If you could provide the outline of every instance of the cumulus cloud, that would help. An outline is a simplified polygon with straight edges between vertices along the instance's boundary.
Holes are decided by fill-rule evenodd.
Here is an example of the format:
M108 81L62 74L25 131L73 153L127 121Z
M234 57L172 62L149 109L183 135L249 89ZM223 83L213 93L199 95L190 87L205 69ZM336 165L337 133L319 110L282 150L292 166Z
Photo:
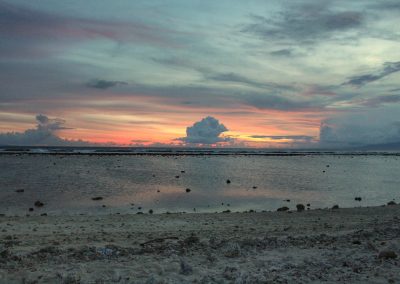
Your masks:
M228 142L232 141L232 138L226 137L221 136L222 133L229 130L215 118L210 116L204 118L200 121L196 122L191 126L186 128L186 137L178 138L178 140L191 144L214 144L222 142Z
M47 115L40 114L36 116L37 123L36 128L28 129L23 132L16 132L0 133L0 145L13 146L89 146L90 144L84 141L80 141L70 140L63 139L57 136L57 131L61 130L70 129L70 128L64 126L65 124L65 120L57 118L49 118Z
M354 147L378 144L383 144L396 143L400 142L400 120L398 116L398 111L394 108L387 108L383 111L378 109L371 109L370 111L361 113L351 113L338 117L327 119L321 123L320 132L320 145L324 147Z
M111 81L105 80L98 79L90 81L86 85L87 87L99 89L106 89L114 87L120 85L125 85L128 83L121 81Z
M359 87L364 85L381 79L393 73L399 72L400 70L400 61L396 62L385 62L380 70L374 73L353 76L347 79L349 80L343 84L345 85L350 85L354 86Z

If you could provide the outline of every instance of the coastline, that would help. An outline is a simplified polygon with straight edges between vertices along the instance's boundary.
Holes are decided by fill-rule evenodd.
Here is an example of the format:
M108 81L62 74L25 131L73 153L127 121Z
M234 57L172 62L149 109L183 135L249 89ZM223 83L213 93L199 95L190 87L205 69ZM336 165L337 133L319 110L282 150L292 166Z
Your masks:
M399 269L400 241L400 204L389 206L312 210L296 212L218 213L167 214L75 215L14 217L0 216L0 283L215 283L302 283L323 282L395 283L400 281ZM384 255L392 251L394 255Z

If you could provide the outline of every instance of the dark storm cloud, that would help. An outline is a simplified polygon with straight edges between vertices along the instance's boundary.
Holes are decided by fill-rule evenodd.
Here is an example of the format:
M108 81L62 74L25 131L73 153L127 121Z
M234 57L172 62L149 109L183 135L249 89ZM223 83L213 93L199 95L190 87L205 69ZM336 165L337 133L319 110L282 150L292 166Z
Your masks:
M127 83L122 81L111 81L105 80L98 79L90 81L86 85L87 87L99 89L106 89L114 87L120 85L127 85Z
M0 1L0 35L2 39L0 46L0 50L1 56L7 57L11 56L24 57L45 56L61 50L77 41L101 38L105 38L119 42L126 42L133 41L136 43L152 44L160 46L169 46L176 45L165 36L170 32L165 29L152 26L137 22L129 23L77 18L60 15L55 15Z
M285 10L277 14L277 18L269 18L259 15L251 15L252 23L246 25L242 30L242 32L254 35L262 39L269 40L295 41L298 43L313 43L318 40L330 38L336 33L351 30L362 26L364 19L362 13L355 11L338 11L330 9L326 2L319 2L315 4L307 4L290 6Z
M186 128L186 137L176 139L189 144L214 144L222 142L228 142L232 140L232 138L226 137L221 137L221 133L228 131L228 129L216 119L210 116L204 118L200 121L196 122L191 126Z
M57 136L57 131L66 129L70 129L64 126L66 121L58 118L49 118L47 115L40 114L36 116L37 123L36 128L28 129L23 132L16 132L0 133L0 145L19 146L49 146L47 145L56 146L87 146L91 144L83 141L75 141L63 139Z
M350 85L359 87L369 83L372 82L379 80L389 75L400 71L400 61L396 62L385 62L380 70L374 73L365 74L361 75L358 75L350 77L348 81L342 84L346 85Z
M298 135L292 135L280 136L272 135L274 136L268 135L251 135L250 138L270 139L275 140L282 140L286 139L297 140L307 141L311 141L316 138L312 136Z

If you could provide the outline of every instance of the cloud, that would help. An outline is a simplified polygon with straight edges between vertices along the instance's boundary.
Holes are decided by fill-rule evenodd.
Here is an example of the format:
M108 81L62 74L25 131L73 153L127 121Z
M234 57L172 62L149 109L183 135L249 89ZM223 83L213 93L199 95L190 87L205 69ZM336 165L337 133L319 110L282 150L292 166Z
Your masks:
M383 96L376 97L374 98L364 99L357 102L358 104L369 107L376 107L380 106L384 104L396 103L400 102L400 95L385 95Z
M209 116L204 118L200 121L196 122L191 126L186 128L186 137L176 139L186 143L193 144L214 144L222 142L230 142L233 138L219 136L224 132L228 131L228 129L216 119L213 117Z
M383 64L383 68L377 72L362 75L358 75L350 77L347 82L343 83L343 85L350 85L354 86L359 87L364 85L381 79L389 75L400 71L400 61L396 62L386 62Z
M309 142L315 139L316 138L312 136L300 135L285 135L281 136L273 135L274 136L268 135L251 135L250 138L270 139L273 140L287 140L285 139L292 140L297 140Z
M167 34L173 33L164 28L145 24L140 22L122 22L92 19L87 19L70 16L52 14L29 8L0 1L0 35L2 38L2 43L0 46L0 56L27 57L47 56L79 41L92 40L104 38L118 42L133 42L136 44L147 44L159 46L177 46L174 42L167 38Z
M63 139L57 136L56 132L60 130L71 129L64 126L65 122L64 120L57 118L50 118L42 114L40 114L36 116L37 123L36 128L28 129L23 132L16 132L0 133L0 145L17 146L88 146L91 144L84 141L76 140L69 140Z
M269 18L258 15L251 15L252 23L245 25L242 32L254 35L264 40L289 41L306 44L312 44L319 40L332 37L335 33L347 31L362 26L364 18L361 13L354 11L338 11L332 10L328 7L326 2L318 3L298 5L291 5L285 10L276 14L276 18Z
M367 112L358 112L343 114L339 117L330 118L322 122L320 128L320 145L324 147L353 147L377 144L384 144L400 142L400 120L398 116L398 110L393 107L386 107L385 110L377 109L372 109Z
M87 87L99 89L106 89L114 87L120 85L127 85L127 83L122 81L111 81L105 80L98 79L90 81L86 85Z

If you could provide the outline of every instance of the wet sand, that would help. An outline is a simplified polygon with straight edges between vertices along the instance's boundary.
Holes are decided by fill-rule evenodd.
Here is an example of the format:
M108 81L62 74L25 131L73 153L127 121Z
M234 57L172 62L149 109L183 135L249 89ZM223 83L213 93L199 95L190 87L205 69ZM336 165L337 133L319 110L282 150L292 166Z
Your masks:
M382 207L315 210L300 212L233 213L203 214L112 215L100 216L87 215L73 216L58 216L0 217L0 283L310 283L329 282L356 283L400 283L400 205Z

